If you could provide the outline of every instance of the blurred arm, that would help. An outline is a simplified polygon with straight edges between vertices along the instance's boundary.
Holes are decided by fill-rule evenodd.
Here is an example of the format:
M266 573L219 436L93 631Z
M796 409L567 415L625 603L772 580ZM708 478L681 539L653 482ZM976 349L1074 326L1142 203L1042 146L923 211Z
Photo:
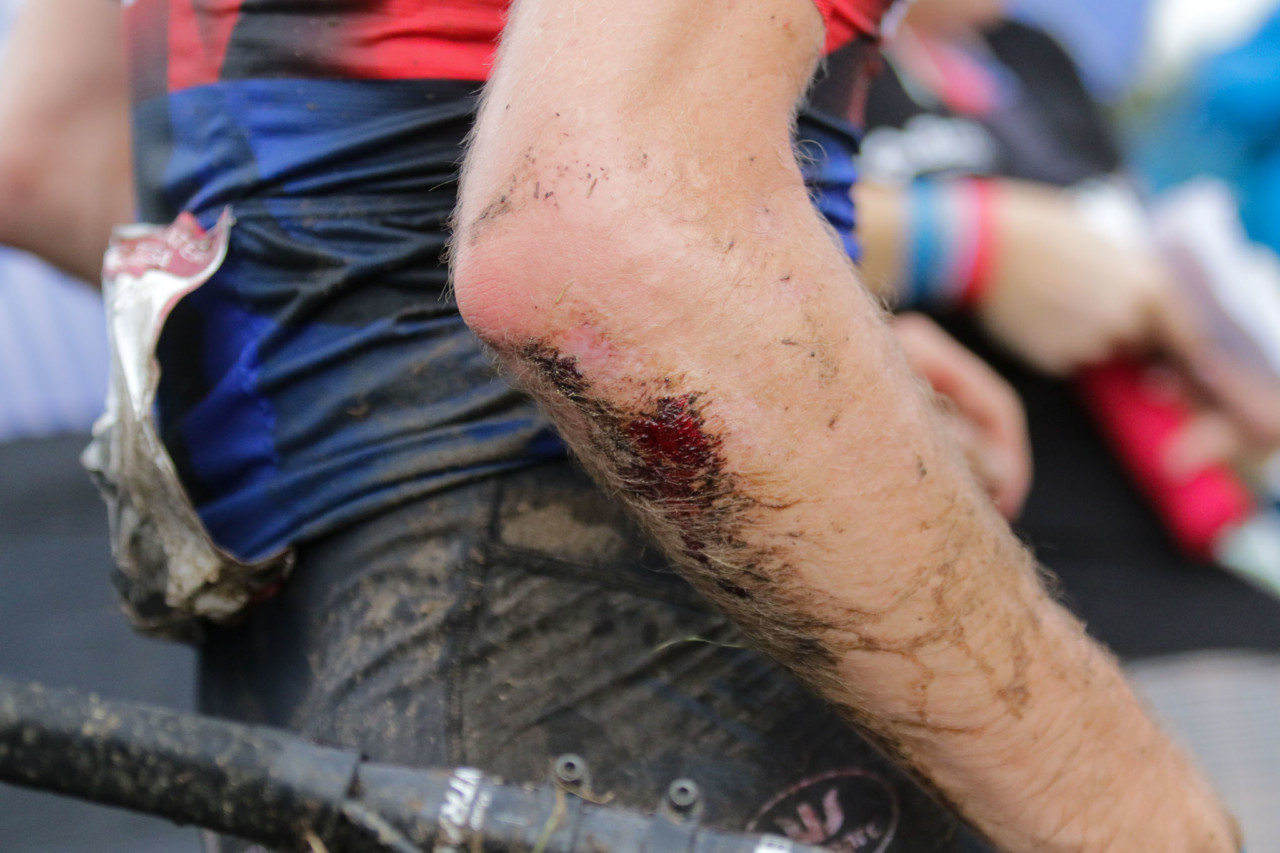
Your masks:
M0 66L0 236L0 242L29 251L90 282L99 282L101 260L113 225L133 220L128 105L118 3L101 0L26 0L8 39Z
M906 192L903 188L861 181L853 190L855 206L859 214L858 233L863 253L859 265L859 273L865 284L886 303L891 305L901 302L905 284L906 266L905 261L908 221Z
M1123 350L1187 349L1197 345L1171 272L1151 249L1126 245L1100 234L1083 219L1074 203L1057 188L1000 178L983 179L990 185L991 257L977 302L970 306L986 331L997 342L1031 366L1060 376L1086 365L1101 362ZM902 294L908 269L913 222L923 217L911 205L920 203L903 187L867 184L854 190L863 226L865 275L892 295ZM953 217L970 215L963 206L941 205L929 214L935 232L954 234ZM939 179L933 182L944 192L954 181Z
M1056 188L1007 179L985 179L990 186L990 260L976 301L968 307L991 339L1035 369L1062 376L1128 353L1169 360L1204 397L1205 415L1215 436L1230 435L1226 447L1274 448L1280 440L1280 389L1273 378L1256 375L1213 343L1170 268L1152 247L1132 244L1100 232L1084 218L1074 200ZM911 208L920 201L903 187L863 184L855 189L864 247L862 271L889 301L901 301L913 237L910 229L922 216ZM937 234L972 233L937 219L966 214L964 206L939 205L931 227ZM1198 442L1190 435L1191 444L1222 445L1220 437ZM1205 449L1190 448L1189 458L1205 457ZM944 282L934 289L945 294L955 287ZM945 193L948 179L935 182ZM1213 456L1228 455L1222 447Z

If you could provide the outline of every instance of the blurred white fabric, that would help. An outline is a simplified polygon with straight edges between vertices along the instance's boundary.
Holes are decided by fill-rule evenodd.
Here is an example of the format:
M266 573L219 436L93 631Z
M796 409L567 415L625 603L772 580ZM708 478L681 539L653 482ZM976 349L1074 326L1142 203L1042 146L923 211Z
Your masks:
M1153 9L1145 48L1142 75L1142 88L1158 90L1177 83L1191 68L1196 61L1211 53L1226 49L1248 37L1261 22L1280 4L1280 0L1218 0L1208 3L1198 0L1153 0Z
M97 292L24 253L0 248L0 440L87 430L103 408L106 393L107 343L102 301Z

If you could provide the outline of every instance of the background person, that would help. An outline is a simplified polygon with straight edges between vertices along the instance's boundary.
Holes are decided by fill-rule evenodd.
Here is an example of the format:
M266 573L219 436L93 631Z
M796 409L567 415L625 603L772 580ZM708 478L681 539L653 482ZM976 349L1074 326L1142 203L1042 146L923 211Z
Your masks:
M125 128L123 65L118 38L119 10L113 3L90 0L0 4L0 37L5 45L38 38L40 50L0 50L0 241L50 253L90 277L94 285L72 278L15 249L0 249L0 589L0 675L181 709L192 706L195 658L189 649L137 637L122 619L109 577L112 564L103 507L77 459L104 401L108 358L102 301L95 288L109 222L94 226L96 249L67 251L79 242L79 217L97 217L106 211L94 182L102 179L124 191L118 211L132 210L127 146L122 138L91 131L73 118L80 109L94 110L118 86L115 121ZM0 838L9 853L196 853L198 842L189 830L133 814L8 786L0 786ZM55 203L59 191L39 186L45 178L56 184L82 167L101 168L107 159L97 145L119 145L120 174L100 174L63 184L67 204ZM80 137L38 140L62 127L66 118ZM38 116L19 117L24 109L38 109Z
M1067 596L1095 633L1126 658L1214 648L1280 648L1280 606L1267 596L1181 553L1103 442L1070 377L1075 371L1122 354L1145 353L1202 377L1240 374L1208 364L1219 357L1203 337L1170 269L1151 247L1128 245L1099 232L1066 187L1117 178L1123 171L1119 148L1102 113L1091 101L1065 52L1039 30L1003 19L1000 0L919 0L889 52L888 72L871 85L858 200L866 248L862 267L867 277L906 302L930 307L955 334L1007 377L1026 403L1037 475L1018 526L1062 580ZM1218 385L1213 411L1224 414L1267 446L1275 441L1275 408L1239 404L1246 395ZM919 256L926 235L937 251L926 258Z
M1178 550L1101 438L1067 373L1118 352L1166 358L1179 347L1147 320L1175 304L1179 294L1171 269L1147 246L1100 232L1065 186L1106 180L1109 190L1125 168L1105 116L1094 106L1065 54L1040 31L1002 19L1002 3L921 3L907 21L906 39L889 49L889 71L872 86L859 209L866 245L863 272L903 302L924 302L1017 387L1027 403L1038 477L1018 525L1060 580L1065 601L1116 651L1161 718L1194 750L1239 818L1255 848L1280 843L1272 802L1280 785L1274 769L1280 745L1257 720L1273 718L1280 701L1274 690L1280 609L1271 597ZM1189 138L1197 158L1217 166L1234 161L1205 140L1219 139L1227 126L1205 123L1200 134L1165 128L1156 144L1170 150ZM914 263L912 227L926 227L937 252L925 264ZM979 255L986 258L977 299L963 299ZM986 242L986 254L972 251L980 235Z

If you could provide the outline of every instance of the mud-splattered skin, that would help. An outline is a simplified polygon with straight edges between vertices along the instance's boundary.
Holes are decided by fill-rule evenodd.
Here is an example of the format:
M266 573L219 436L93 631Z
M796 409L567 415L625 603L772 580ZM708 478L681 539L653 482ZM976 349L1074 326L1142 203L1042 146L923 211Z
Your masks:
M786 509L770 501L767 491L727 468L718 426L709 414L705 394L673 391L674 381L660 381L632 408L624 409L596 395L575 358L537 341L502 353L531 392L553 411L562 428L578 439L574 446L590 448L581 457L594 476L632 509L701 594L734 618L765 651L829 699L850 696L850 687L839 675L837 663L851 651L889 654L911 662L919 671L911 710L893 719L871 714L855 700L836 702L837 710L904 768L917 768L914 743L935 733L964 734L931 721L929 692L934 677L921 661L920 652L941 642L968 648L963 621L971 614L957 612L942 596L958 566L952 564L921 575L905 594L916 594L927 585L934 588L936 621L918 634L896 643L876 638L877 627L889 613L854 611L803 585L782 550L748 542L748 530L760 522L761 514ZM1002 679L988 663L978 662L990 682L992 696L1017 716L1027 702L1024 660L1016 662L1013 680ZM923 785L932 788L923 773L916 773Z
M820 682L833 676L836 657L822 640L832 626L796 601L792 570L778 553L745 542L743 533L753 513L770 507L750 493L741 478L726 468L721 439L707 420L698 393L652 393L633 409L624 410L594 394L574 359L543 343L530 343L510 353L527 387L560 415L562 428L584 430L585 445L596 452L581 459L601 483L632 508L703 595L740 621L781 663Z
M846 518L829 506L804 506L807 483L779 480L783 470L766 461L756 473L745 467L739 445L780 439L776 433L732 431L721 385L685 375L678 365L699 363L645 357L649 347L674 345L664 334L636 343L617 321L610 285L589 286L594 267L561 269L554 264L518 289L509 285L529 272L505 267L508 249L481 282L503 282L500 298L489 297L469 320L513 375L548 411L586 469L641 522L699 593L735 620L763 651L796 674L904 767L919 767L939 739L981 739L986 723L1000 712L959 715L945 704L950 686L935 671L938 660L977 675L972 701L1020 717L1030 701L1027 649L1037 647L1033 620L1010 622L1018 653L1007 659L969 635L987 616L976 612L991 596L973 595L974 564L1025 566L1026 558L970 536L983 526L965 495L949 494L964 485L927 437L912 451L903 485L918 483L938 514L921 515L919 540L903 544L908 564L891 566L892 576L859 569L858 544L878 547L861 519ZM787 367L770 389L795 383L826 407L818 422L836 454L864 447L854 441L881 428L861 423L856 397L870 381L837 354L848 332L829 328L829 312L810 309L815 272L764 251L780 227L775 198L761 196L709 231L696 198L681 218L679 253L700 257L695 238L715 246L714 263L734 269L733 285L758 312L789 318L764 345L779 350L765 362ZM576 209L601 175L593 197L601 206L627 169L567 159L545 174L534 169L549 163L538 151L523 150L479 215L459 228L463 251L523 237L514 220L536 224L552 210ZM866 588L823 589L810 561L829 566L833 548L840 550L832 577L866 580ZM719 364L759 364L760 349L747 353L725 346ZM650 198L646 158L640 157L637 198ZM856 488L847 491L850 512L881 510L858 502ZM857 670L886 674L886 686L858 678ZM787 401L772 395L764 406L777 405L784 420ZM902 501L905 513L930 502Z

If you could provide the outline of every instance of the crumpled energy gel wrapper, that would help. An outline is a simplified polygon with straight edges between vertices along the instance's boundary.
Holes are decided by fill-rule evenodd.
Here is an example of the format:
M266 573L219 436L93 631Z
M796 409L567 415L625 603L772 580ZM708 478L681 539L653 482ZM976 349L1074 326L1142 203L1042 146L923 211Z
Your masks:
M178 478L175 466L157 432L153 408L161 373L155 350L165 323L176 304L211 278L226 257L232 218L227 210L209 233L204 232L194 217L184 212L171 226L134 225L117 229L104 262L103 287L112 359L106 410L94 426L93 440L81 457L108 505L113 554L117 568L114 580L130 619L143 633L191 641L199 639L202 621L227 622L239 614L249 602L285 577L293 565L293 550L285 550L253 563L242 562L213 543Z

